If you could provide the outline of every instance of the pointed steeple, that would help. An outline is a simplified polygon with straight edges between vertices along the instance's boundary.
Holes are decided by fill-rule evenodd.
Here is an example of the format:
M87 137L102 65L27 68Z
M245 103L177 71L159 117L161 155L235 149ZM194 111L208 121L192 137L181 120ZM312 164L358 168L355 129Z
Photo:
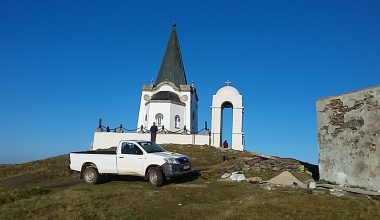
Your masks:
M187 81L185 72L182 59L179 43L176 31L176 26L175 21L172 26L172 30L169 39L164 57L158 74L155 82L155 86L164 81L168 81L173 83L177 86L182 85L187 85Z

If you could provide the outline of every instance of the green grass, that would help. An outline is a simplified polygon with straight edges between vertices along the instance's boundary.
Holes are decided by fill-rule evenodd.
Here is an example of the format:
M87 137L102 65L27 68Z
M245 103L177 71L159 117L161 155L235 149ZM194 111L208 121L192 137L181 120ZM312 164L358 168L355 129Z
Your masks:
M245 182L238 183L216 181L220 174L234 165L239 166L243 156L249 156L249 153L229 152L220 151L210 147L191 147L172 145L165 148L189 155L195 169L199 170L199 177L188 182L180 182L169 183L159 188L153 188L146 182L138 178L120 179L97 185L88 185L78 180L77 174L66 173L67 155L18 165L0 166L0 219L324 219L380 219L380 200L359 197L335 197L327 193L319 194L311 194L309 190L286 188L277 188L273 190L267 190ZM236 156L236 160L222 163L221 158L226 153ZM276 171L251 174L263 177L276 175ZM27 176L36 175L28 181L22 181L23 176Z

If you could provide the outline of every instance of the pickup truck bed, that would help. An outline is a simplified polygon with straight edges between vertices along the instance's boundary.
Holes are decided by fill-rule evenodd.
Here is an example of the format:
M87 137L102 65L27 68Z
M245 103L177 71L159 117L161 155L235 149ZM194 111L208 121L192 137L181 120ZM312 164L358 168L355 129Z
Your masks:
M85 151L73 152L71 153L82 154L106 154L115 155L117 154L116 150L114 151L108 150L110 151L101 150L103 151L94 151L88 150L90 151Z
M117 153L117 148L115 147L110 147L112 148L102 149L93 150L83 151L73 152L71 153L84 154L112 154L116 155Z

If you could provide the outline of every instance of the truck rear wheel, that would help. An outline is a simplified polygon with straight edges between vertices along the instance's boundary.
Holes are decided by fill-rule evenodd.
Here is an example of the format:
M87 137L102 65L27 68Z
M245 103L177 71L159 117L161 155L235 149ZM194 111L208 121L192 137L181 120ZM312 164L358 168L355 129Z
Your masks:
M92 167L87 167L84 171L83 176L85 181L90 184L96 184L98 181L100 176L96 168Z
M159 187L162 186L164 181L163 174L160 168L158 167L153 167L148 170L148 180L151 185L155 187Z

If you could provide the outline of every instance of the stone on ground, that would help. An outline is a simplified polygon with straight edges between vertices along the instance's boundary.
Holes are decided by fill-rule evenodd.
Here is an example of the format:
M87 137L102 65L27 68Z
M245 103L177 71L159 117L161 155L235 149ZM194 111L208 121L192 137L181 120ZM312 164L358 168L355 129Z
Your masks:
M246 178L244 174L242 173L244 172L238 171L234 172L233 172L229 178L234 181L238 181L238 182L246 180Z
M315 189L316 187L316 182L314 181L310 181L307 186L309 189Z
M228 172L224 173L219 180L220 181L238 181L238 182L246 180L246 178L243 172L241 171L237 171L230 173Z
M232 174L228 172L224 173L221 177L221 179L225 179L230 177Z

